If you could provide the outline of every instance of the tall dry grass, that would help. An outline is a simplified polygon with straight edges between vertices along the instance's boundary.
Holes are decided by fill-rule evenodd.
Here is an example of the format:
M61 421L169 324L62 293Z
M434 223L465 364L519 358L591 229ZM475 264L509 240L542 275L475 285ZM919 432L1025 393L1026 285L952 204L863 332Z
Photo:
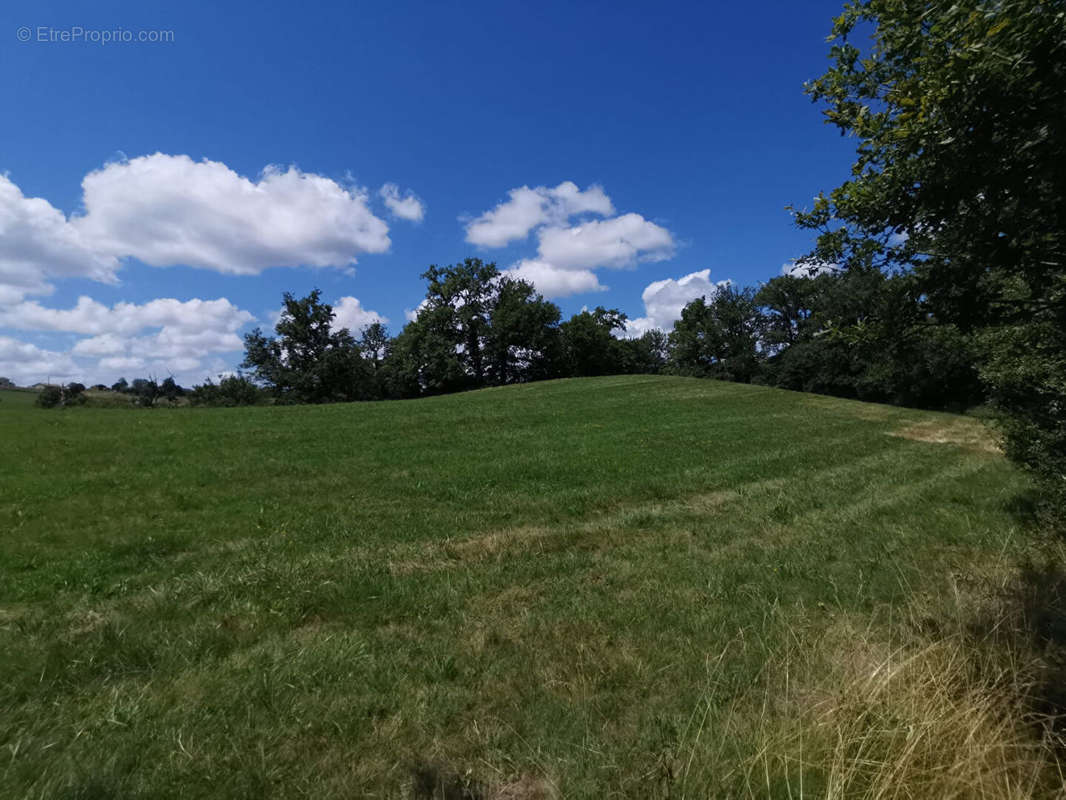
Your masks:
M1063 601L1066 573L1056 567L1012 569L996 563L977 576L952 576L942 596L916 598L901 618L860 624L842 615L825 624L793 628L789 643L768 663L759 683L738 694L712 684L705 706L692 717L664 795L675 797L817 798L879 800L918 798L1010 800L1066 797L1062 756L1066 751L1058 714L1060 691L1066 691L1066 645ZM1066 564L1061 545L1050 563Z

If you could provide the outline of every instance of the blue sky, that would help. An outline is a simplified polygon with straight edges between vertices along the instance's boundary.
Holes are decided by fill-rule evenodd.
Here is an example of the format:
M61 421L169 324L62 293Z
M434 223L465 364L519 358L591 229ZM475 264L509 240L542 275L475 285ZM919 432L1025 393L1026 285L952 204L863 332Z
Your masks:
M284 292L321 288L327 301L345 300L348 322L384 316L395 334L422 297L424 268L476 255L531 278L569 314L588 304L619 307L643 326L667 325L679 302L722 279L751 284L770 277L811 244L784 211L845 178L855 146L825 125L801 85L826 69L828 27L841 2L758 4L536 3L300 3L283 10L260 3L6 3L0 13L0 98L7 113L0 139L0 373L24 382L52 377L108 380L169 371L188 383L240 362L234 342L255 323L268 323ZM100 42L89 37L138 35L167 30L172 42ZM412 200L396 217L380 192L385 183ZM641 295L653 283L650 308Z

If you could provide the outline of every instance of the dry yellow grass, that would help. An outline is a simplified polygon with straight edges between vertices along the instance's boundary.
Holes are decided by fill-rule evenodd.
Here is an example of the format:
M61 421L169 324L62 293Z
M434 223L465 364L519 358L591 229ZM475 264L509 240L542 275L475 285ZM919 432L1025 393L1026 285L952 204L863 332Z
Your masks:
M730 796L884 800L935 798L966 800L1022 800L1066 797L1062 757L1065 744L1052 716L1037 707L1046 679L1046 644L1034 645L1026 608L1019 607L1019 571L1004 564L990 564L979 578L963 581L952 575L944 598L915 598L906 617L889 626L857 623L857 617L843 615L808 638L806 629L793 628L789 642L765 668L762 682L730 704L722 718L712 718L713 697L694 718L671 774L681 797ZM940 621L935 634L920 631L930 618Z

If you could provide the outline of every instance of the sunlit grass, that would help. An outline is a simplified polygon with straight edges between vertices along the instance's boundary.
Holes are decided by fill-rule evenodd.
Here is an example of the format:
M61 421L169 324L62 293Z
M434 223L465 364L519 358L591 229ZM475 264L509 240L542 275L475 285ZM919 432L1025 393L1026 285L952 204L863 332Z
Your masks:
M563 797L652 797L703 796L713 785L680 771L695 710L713 702L717 721L767 675L767 665L798 630L815 637L841 617L878 619L988 553L1013 553L1024 540L1014 508L1025 484L973 420L739 385L671 378L622 377L541 383L417 401L311 407L138 410L91 408L45 411L0 397L0 767L5 797L410 796L415 769L432 769L490 793L553 793Z

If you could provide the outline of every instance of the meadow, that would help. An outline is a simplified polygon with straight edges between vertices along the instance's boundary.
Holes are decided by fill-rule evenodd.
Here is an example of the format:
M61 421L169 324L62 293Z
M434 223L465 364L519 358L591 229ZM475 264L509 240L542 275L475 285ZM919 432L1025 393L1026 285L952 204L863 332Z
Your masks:
M839 778L813 755L775 762L763 746L767 722L797 720L838 689L841 676L895 651L902 618L921 629L919 607L946 608L983 575L1026 549L1025 478L1002 457L984 426L974 419L706 380L628 376L543 382L412 401L230 409L33 408L31 394L0 392L0 794L6 797L321 797L612 798L833 795Z

